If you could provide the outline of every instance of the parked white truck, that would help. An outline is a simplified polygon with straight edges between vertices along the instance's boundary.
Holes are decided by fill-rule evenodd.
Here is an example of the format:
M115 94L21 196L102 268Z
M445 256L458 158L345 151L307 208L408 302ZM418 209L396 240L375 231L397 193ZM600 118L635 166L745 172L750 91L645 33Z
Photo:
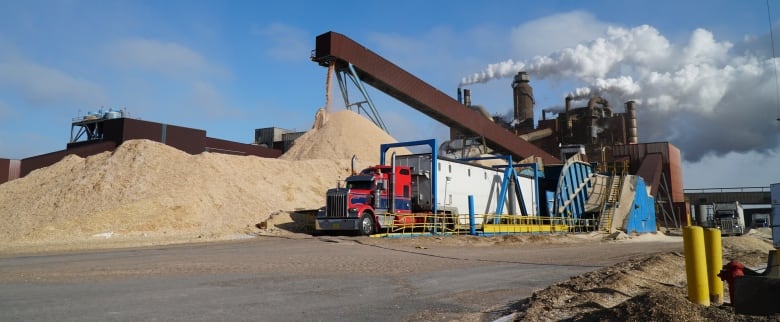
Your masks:
M721 230L722 235L741 235L745 233L745 229L744 210L740 202L736 201L735 202L725 203L717 203L713 204L713 217L714 225Z

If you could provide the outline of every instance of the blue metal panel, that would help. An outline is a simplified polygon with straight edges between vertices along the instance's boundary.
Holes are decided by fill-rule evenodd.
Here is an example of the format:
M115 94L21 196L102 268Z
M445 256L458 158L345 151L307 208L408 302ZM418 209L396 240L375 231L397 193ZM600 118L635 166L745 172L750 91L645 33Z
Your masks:
M553 207L550 211L551 216L560 217L563 219L575 219L581 217L585 211L585 204L588 198L587 189L590 185L589 179L593 172L592 165L582 162L569 162L561 169L555 194Z
M656 219L654 198L647 193L646 185L643 179L637 176L638 181L636 186L634 200L632 207L627 220L626 231L629 233L641 233L656 232Z
M438 157L437 140L433 139L428 140L423 140L406 142L390 143L380 145L380 164L385 165L386 157L386 153L390 148L401 147L407 147L424 145L428 145L431 149L432 162L431 171L431 183L432 195L431 199L434 214L437 214L437 191L438 165L437 167Z
M476 235L475 219L474 206L474 200L473 195L468 195L469 213L469 227L470 235Z

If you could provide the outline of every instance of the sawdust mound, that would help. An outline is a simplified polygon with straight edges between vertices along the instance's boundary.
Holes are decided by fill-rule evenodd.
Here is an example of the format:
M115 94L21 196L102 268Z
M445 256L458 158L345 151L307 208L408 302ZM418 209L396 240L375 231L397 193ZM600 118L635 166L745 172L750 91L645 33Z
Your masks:
M752 316L735 314L732 306L725 305L701 306L688 300L686 287L685 260L681 253L660 253L633 259L589 273L583 274L536 292L531 297L519 302L516 320L529 321L722 321L778 321L780 316ZM727 237L723 239L724 258L729 258L727 254L740 254L739 261L749 266L766 264L766 251L772 247L761 239L744 236L742 237Z
M219 239L232 234L246 233L247 228L265 220L274 212L301 209L316 209L322 205L325 191L350 172L349 160L308 160L294 161L210 153L191 155L166 145L149 140L132 140L124 143L113 152L106 152L85 158L70 155L54 165L34 171L25 177L0 185L0 252L18 245L53 244L66 244L90 239L141 236L148 238L160 237L184 239Z
M667 288L650 290L612 308L599 310L574 316L570 321L760 321L769 320L765 317L756 317L735 315L731 307L723 306L714 306L706 307L694 304L689 301L682 289Z
M645 258L632 260L599 270L574 277L567 281L553 285L543 290L536 292L522 303L520 316L526 320L537 321L557 321L571 318L577 314L590 312L599 309L611 308L647 291L651 288L659 288L682 285L685 279L684 261L680 263L678 254L658 254Z
M318 115L315 121L315 126L309 131L295 140L293 146L279 158L285 160L336 159L349 159L355 154L359 160L372 164L378 164L380 160L379 155L379 148L380 144L397 142L394 138L379 128L366 118L349 110L343 110L332 112L321 110ZM393 149L400 155L409 154L408 149Z

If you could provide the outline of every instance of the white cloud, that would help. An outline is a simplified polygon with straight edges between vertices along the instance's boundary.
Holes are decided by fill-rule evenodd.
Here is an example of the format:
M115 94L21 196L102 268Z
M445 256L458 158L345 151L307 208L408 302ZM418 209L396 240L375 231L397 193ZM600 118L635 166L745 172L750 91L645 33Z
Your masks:
M189 105L197 109L198 113L202 116L210 118L218 118L235 117L239 115L240 111L230 108L226 100L214 85L205 81L195 81L190 88L190 103Z
M607 28L607 24L596 19L591 13L583 11L574 11L542 17L522 24L512 28L509 37L509 41L512 48L512 57L530 57L549 53L564 47L572 46L578 43L590 40L602 35Z
M586 85L575 90L572 94L604 96L615 106L629 100L638 100L640 141L670 141L685 151L684 156L688 161L696 161L709 154L722 156L732 152L743 153L754 151L761 153L777 148L780 141L777 137L765 134L778 132L773 118L768 120L765 116L771 114L776 91L772 77L772 59L762 58L751 52L731 52L732 44L727 41L719 41L709 30L695 29L686 41L674 44L651 26L644 25L631 28L609 27L604 35L592 40L558 50L548 55L522 60L509 59L488 65L481 71L463 79L464 84L480 83L502 78L508 78L522 70L539 79L570 79Z
M307 57L312 49L311 40L309 34L303 30L292 26L280 23L273 23L263 28L253 28L253 33L269 39L270 47L266 49L266 53L271 57L280 61L297 62L306 61L300 57Z
M45 106L49 105L80 104L91 106L97 106L105 101L105 94L101 86L88 80L76 78L61 70L22 60L0 62L0 85L13 89L20 94L23 99L34 105Z
M369 33L370 42L377 44L370 46L384 57L405 69L418 71L423 70L446 70L457 66L453 52L463 48L459 54L468 55L475 44L469 36L459 36L451 28L438 26L431 29L414 37L407 37L394 33Z
M141 38L130 38L120 40L110 45L107 50L109 57L114 64L129 69L139 69L176 78L189 78L203 76L224 76L228 74L227 70L209 62L199 53L181 44L173 42L165 42L157 40Z

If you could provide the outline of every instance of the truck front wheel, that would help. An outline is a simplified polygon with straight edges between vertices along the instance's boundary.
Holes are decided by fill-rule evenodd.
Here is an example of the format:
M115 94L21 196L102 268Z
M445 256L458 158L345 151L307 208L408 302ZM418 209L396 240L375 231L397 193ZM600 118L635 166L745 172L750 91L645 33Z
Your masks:
M370 235L374 233L374 228L375 228L374 224L373 215L367 212L364 212L361 218L359 227L361 235Z

